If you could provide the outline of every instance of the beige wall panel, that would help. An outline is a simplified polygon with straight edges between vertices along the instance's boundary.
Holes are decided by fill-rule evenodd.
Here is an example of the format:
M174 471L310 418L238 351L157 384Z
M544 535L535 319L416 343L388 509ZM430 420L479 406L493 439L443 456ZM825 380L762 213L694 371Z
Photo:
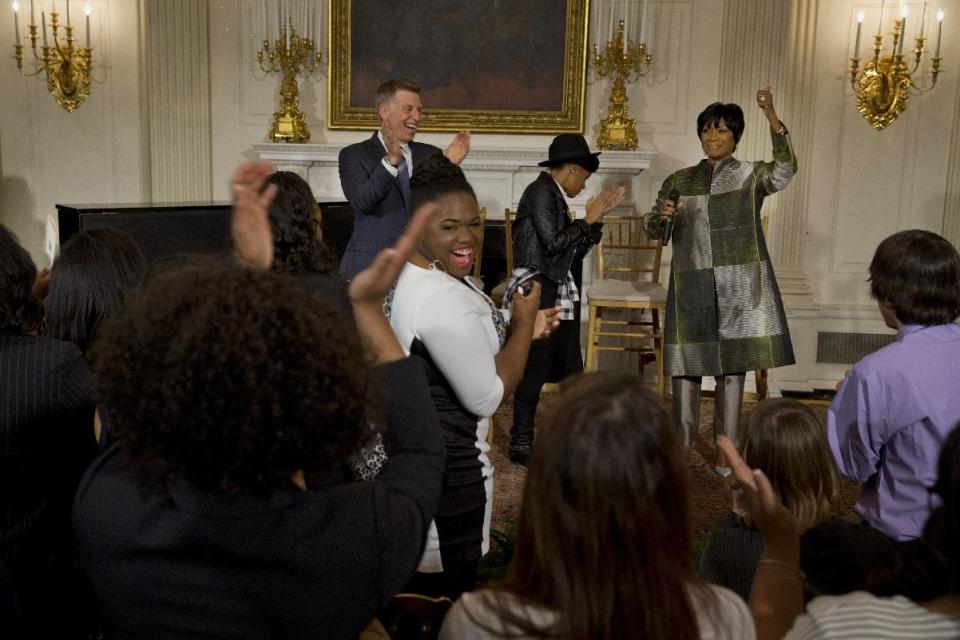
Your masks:
M94 75L91 96L72 115L59 107L46 89L45 81L40 78L23 78L17 71L12 59L5 56L0 62L0 138L3 142L1 163L4 169L0 221L11 228L40 263L45 222L48 217L56 219L54 204L68 202L137 202L141 198L140 161L139 56L137 3L126 0L91 0L93 12L91 17ZM0 16L0 25L5 43L13 35L12 13L5 9ZM82 9L76 8L73 16L76 26L82 19Z

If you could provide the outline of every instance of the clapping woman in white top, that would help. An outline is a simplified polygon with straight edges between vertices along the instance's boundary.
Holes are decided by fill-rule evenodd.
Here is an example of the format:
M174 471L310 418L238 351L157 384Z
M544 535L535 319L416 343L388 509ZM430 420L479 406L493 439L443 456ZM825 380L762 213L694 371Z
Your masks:
M406 351L426 361L431 392L441 420L447 459L443 497L412 590L455 597L475 586L478 561L488 544L492 489L492 467L487 456L489 419L504 398L511 394L520 380L539 316L538 335L548 334L555 309L538 315L539 285L535 285L527 295L514 295L512 317L507 318L469 277L482 238L483 226L475 193L459 168L437 153L417 168L411 181L413 210L431 201L437 205L418 249L408 262L386 304L391 323Z

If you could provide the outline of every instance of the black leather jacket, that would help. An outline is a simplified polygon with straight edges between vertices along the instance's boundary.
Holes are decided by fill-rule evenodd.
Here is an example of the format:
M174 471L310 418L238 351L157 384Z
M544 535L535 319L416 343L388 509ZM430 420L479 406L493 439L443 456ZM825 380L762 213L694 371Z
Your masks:
M571 222L568 207L561 191L549 172L541 172L537 179L527 186L519 202L516 219L512 228L514 267L534 267L544 276L559 284L563 282L574 260L582 259L593 245L600 242L602 235L602 223L587 224L582 218Z

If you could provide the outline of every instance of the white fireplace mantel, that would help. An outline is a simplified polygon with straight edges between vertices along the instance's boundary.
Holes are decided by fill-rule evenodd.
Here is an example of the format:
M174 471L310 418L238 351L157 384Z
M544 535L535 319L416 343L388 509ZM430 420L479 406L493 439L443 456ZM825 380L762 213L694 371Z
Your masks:
M506 148L493 149L473 148L462 164L466 176L477 193L480 205L487 208L490 219L502 219L505 208L516 208L523 191L542 169L536 164L546 158L546 150ZM318 198L346 199L341 189L337 164L341 145L316 144L258 143L252 145L260 159L272 162L276 169L294 172L302 176L309 184ZM630 210L634 209L633 195L639 191L638 177L654 160L656 153L651 151L603 151L599 171L588 183L583 193L570 200L571 209L582 214L585 201L605 186L628 183L628 195L619 209Z

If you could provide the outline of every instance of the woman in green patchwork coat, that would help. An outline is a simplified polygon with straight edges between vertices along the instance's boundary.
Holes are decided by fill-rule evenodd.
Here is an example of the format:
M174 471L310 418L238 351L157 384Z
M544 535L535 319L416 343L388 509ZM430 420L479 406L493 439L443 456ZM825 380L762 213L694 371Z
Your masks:
M654 208L646 217L646 230L651 237L660 237L662 222L675 213L671 242L673 250L665 323L664 370L672 379L674 419L683 428L689 445L698 432L701 381L705 374L717 378L714 435L724 434L736 441L746 371L790 365L795 362L785 314L761 227L761 206L765 197L786 187L798 168L788 132L776 114L769 88L757 91L757 103L770 123L774 162L743 162L731 157L745 127L742 109L736 104L711 103L698 117L697 126L706 159L696 165L676 172L664 181ZM716 469L720 475L729 475L729 468L719 457ZM669 196L675 189L681 196L677 204Z

